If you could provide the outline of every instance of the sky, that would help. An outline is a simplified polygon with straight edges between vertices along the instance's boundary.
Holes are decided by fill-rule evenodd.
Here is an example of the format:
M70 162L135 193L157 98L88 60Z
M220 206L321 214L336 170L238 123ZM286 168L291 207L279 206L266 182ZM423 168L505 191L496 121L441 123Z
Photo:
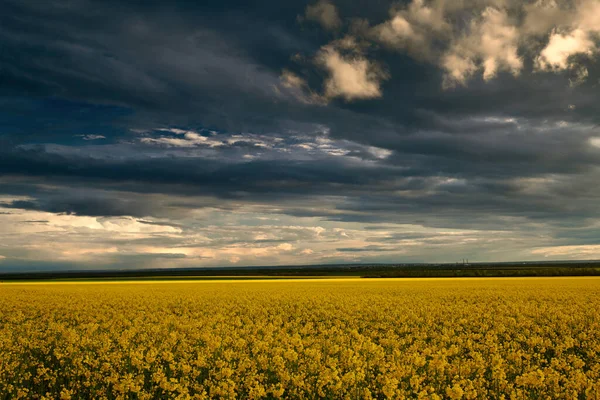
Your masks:
M0 0L0 251L0 271L365 263L549 260L600 259L600 62L600 0L338 0L182 1Z

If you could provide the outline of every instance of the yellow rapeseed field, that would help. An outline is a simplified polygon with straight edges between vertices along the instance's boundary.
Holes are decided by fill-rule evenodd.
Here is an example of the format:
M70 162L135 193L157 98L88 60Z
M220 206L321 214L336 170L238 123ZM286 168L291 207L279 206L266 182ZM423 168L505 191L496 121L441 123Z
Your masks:
M600 399L600 278L564 278L512 279L348 280L196 282L93 284L0 284L0 398L93 399L207 398L368 399L372 398L473 399Z

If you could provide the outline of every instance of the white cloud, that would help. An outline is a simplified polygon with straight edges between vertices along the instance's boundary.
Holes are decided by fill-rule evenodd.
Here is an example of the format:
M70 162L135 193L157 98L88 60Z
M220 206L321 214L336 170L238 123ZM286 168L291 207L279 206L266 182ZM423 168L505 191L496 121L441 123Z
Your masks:
M294 98L299 101L306 104L324 104L328 101L321 96L311 91L306 81L292 72L286 69L284 69L280 75L281 87L275 89L278 91L282 90L284 92L289 94Z
M411 23L401 14L397 14L390 20L376 27L375 30L380 40L384 43L397 48L406 48L412 45L425 44L425 37L420 33L415 31Z
M505 10L489 7L484 10L479 19L472 20L469 31L453 43L442 59L442 65L446 71L445 86L451 86L456 83L463 84L478 69L483 69L483 79L489 80L496 76L499 70L510 71L514 76L519 74L523 66L523 62L518 53L519 30L512 25Z
M182 232L180 228L161 224L156 221L142 221L132 218L92 217L60 214L38 211L13 209L7 214L3 208L0 217L0 223L3 227L0 237L0 241L9 252L10 258L25 259L37 261L91 262L100 264L114 261L114 257L126 254L144 254L137 241L154 241L158 242L162 239L170 239L181 236ZM171 249L170 253L178 253L177 249Z
M446 29L448 25L444 18L444 10L440 3L436 4L431 7L426 5L424 0L413 0L409 6L407 13L411 20L419 24L430 28L435 31L442 31Z
M578 0L579 5L577 9L576 22L577 26L581 29L590 33L600 33L600 2L597 0Z
M344 56L332 45L327 45L322 47L320 51L317 55L316 61L325 68L327 69L330 75L325 82L324 95L329 98L341 97L348 101L359 99L368 99L381 97L381 82L387 78L387 74L382 71L377 64L370 61L358 54L351 56Z
M332 30L338 29L342 24L342 22L338 14L336 7L330 2L326 0L321 0L316 4L307 6L305 14L306 18L320 23L325 29Z
M157 138L145 137L140 139L141 143L152 144L161 144L170 147L195 147L199 145L207 145L213 147L222 145L222 143L210 139L210 138L193 131L189 131L173 128L168 129L159 129L159 131L170 132L183 137L163 137Z
M488 7L483 14L483 21L477 30L477 34L480 35L479 47L478 50L482 56L482 60L484 71L484 79L489 79L495 76L498 70L503 69L507 70L514 74L518 74L524 64L517 54L517 48L519 35L517 28L511 25L505 12Z
M373 146L368 146L366 150L378 159L385 159L392 155L393 151L387 149L375 147Z
M442 58L441 65L445 69L446 73L444 80L444 87L451 87L457 84L465 85L467 78L471 76L477 69L475 63L469 57L453 53L452 53L446 55Z
M106 139L106 137L102 135L90 134L88 134L84 135L76 135L84 140L90 141L91 140L95 140Z
M551 36L548 44L541 52L536 61L537 68L541 70L565 70L571 66L569 58L576 54L582 54L591 55L595 48L595 44L590 38L587 32L581 29L577 29L567 34L562 34L554 31Z
M285 251L290 251L294 248L293 247L290 243L283 243L279 245L278 244L277 249Z
M178 136L144 137L140 139L140 143L162 145L167 147L192 148L198 147L200 146L213 148L227 146L241 140L247 141L251 141L254 139L239 135L240 139L236 139L233 135L229 139L229 143L223 141L217 136L212 135L206 136L191 130L183 130L175 128L165 128L161 129L156 129L156 131L169 132Z
M600 245L570 245L566 246L558 246L537 248L531 251L532 254L537 255L541 255L545 257L554 257L558 256L579 259L589 259L591 258L596 259L600 257Z
M586 67L577 63L572 56L581 55L589 57L595 54L598 49L597 43L600 30L600 3L596 0L580 0L575 2L575 8L561 10L562 21L552 20L556 24L550 27L551 31L549 41L536 59L536 69L542 71L556 71L571 70L572 74L569 80L571 86L576 86L584 82L587 78L589 73Z
M170 138L165 137L161 138L142 138L141 141L142 143L151 144L161 144L170 147L194 147L198 145L198 143L193 141L188 140L179 138Z
M520 32L505 7L505 1L457 2L414 0L404 9L392 8L390 20L371 28L371 37L389 47L404 51L416 59L429 61L440 66L445 72L444 87L451 87L457 84L464 84L478 70L482 70L484 79L489 80L496 76L499 71L508 71L515 75L519 74L523 66L523 61L519 55L519 46ZM467 9L473 17L464 23Z
M306 81L296 75L288 70L283 70L280 78L284 87L291 88L302 88L307 86Z
M448 34L450 26L445 20L443 13L443 7L437 6L430 7L425 4L424 0L413 0L407 9L396 9L391 11L391 19L373 28L372 33L376 40L391 48L406 50L414 57L418 59L430 59L432 55L432 42L435 40Z
M163 146L168 148L169 154L193 157L213 158L222 160L222 150L229 149L234 156L228 160L233 163L243 161L262 159L287 159L308 160L323 156L340 157L345 157L353 162L373 163L387 158L391 155L392 151L382 148L362 144L349 140L333 139L328 136L328 128L321 125L315 124L310 134L302 133L292 130L288 130L280 136L272 134L234 133L224 133L208 135L190 131L183 131L175 128L150 130L145 137L138 138L138 142L151 146Z
M600 137L593 137L589 138L589 144L595 147L600 148Z
M388 48L404 52L416 59L438 65L444 72L443 87L448 88L458 85L466 85L468 80L480 71L484 80L488 81L496 77L498 73L505 71L517 76L523 71L525 58L532 60L535 67L534 72L571 70L570 86L579 85L588 78L588 69L574 62L572 55L593 55L597 50L597 43L600 38L600 0L533 0L524 2L513 0L465 0L457 1L435 0L413 0L403 7L392 6L389 20L370 28L366 20L356 32Z

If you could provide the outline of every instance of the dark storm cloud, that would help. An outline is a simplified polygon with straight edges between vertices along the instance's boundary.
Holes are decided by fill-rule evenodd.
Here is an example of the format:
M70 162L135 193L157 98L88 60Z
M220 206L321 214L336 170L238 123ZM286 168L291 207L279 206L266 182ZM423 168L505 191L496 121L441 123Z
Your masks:
M298 52L308 57L331 38L309 23L297 23L296 18L304 13L305 1L290 1L283 8L280 3L264 1L250 5L233 2L170 3L104 2L81 1L47 2L41 8L37 2L7 2L0 30L3 51L1 56L4 93L28 93L23 89L32 88L30 94L56 96L97 104L109 104L134 110L137 116L131 123L167 124L176 122L212 124L235 130L264 129L286 120L317 120L331 125L333 134L368 141L370 136L364 134L364 129L386 129L397 132L430 122L418 110L431 110L450 115L467 115L502 112L511 115L544 117L566 115L569 104L578 104L577 110L570 114L595 119L592 89L586 86L565 90L563 76L546 74L518 79L504 75L491 82L472 81L467 89L440 91L441 75L435 67L417 63L404 55L389 53L378 54L395 76L384 88L385 97L372 103L351 104L337 103L328 108L304 106L285 96L279 97L273 89L283 68L293 66L289 58ZM366 7L340 1L340 13L347 18L359 16L377 21L388 16L389 1ZM309 64L299 67L309 72L315 74L315 67ZM319 87L323 77L314 76L315 84Z
M409 223L425 221L434 226L484 224L489 214L497 214L551 220L584 219L592 213L599 193L595 186L590 185L595 175L585 172L593 167L594 157L579 156L579 161L567 162L578 153L550 155L545 166L543 153L531 164L520 164L516 158L489 160L491 156L474 153L471 161L466 150L458 157L430 155L423 159L407 157L403 159L366 166L343 157L316 158L305 161L289 160L260 160L235 163L197 158L152 157L130 160L68 156L46 152L42 147L28 150L18 149L4 153L0 160L0 172L6 176L14 176L0 190L4 194L28 196L34 199L19 199L4 203L6 207L91 216L180 216L188 210L209 206L227 208L235 204L270 204L280 206L282 213L297 216L316 216L339 221L378 222L391 221ZM176 199L155 201L151 195L180 196ZM335 200L316 200L320 207L315 208L306 199L318 199L321 195ZM576 202L568 201L573 192L587 195ZM567 176L553 178L552 174L579 174L575 181ZM36 183L36 178L53 185L50 189ZM222 200L216 203L204 199L211 196ZM460 221L457 216L469 214L469 219ZM439 174L440 166L444 166L444 175ZM570 151L565 144L563 153Z
M0 34L3 50L0 60L2 64L3 92L9 95L28 93L34 95L55 96L95 104L108 104L135 110L137 116L131 123L136 125L181 122L219 124L222 129L234 123L240 128L244 124L257 126L280 113L287 100L275 92L281 65L295 52L312 50L313 46L287 32L285 20L268 23L244 12L244 8L225 11L204 3L194 6L184 2L177 4L102 2L74 1L67 4L49 2L40 8L38 2L10 2L6 5L9 12L3 13ZM288 17L293 20L303 6L299 5Z
M48 153L41 149L3 152L0 162L0 173L7 175L21 175L54 178L94 179L105 181L107 185L118 185L130 182L134 185L142 183L146 184L183 185L183 191L212 193L225 195L232 192L249 190L256 192L275 190L280 189L282 193L293 193L304 189L293 184L314 184L317 189L320 185L337 184L351 186L380 181L394 174L394 168L382 166L376 169L362 168L344 160L323 160L319 163L281 160L265 161L258 160L232 164L197 158L150 158L142 160L118 160L69 157Z
M421 110L430 110L452 115L470 115L502 111L510 113L553 116L581 98L576 114L585 111L591 99L584 97L583 88L571 90L566 97L558 78L545 76L546 82L523 85L512 78L501 79L497 82L472 84L468 90L440 91L440 75L435 68L418 64L403 55L387 54L385 62L397 78L385 84L383 99L354 105L338 102L326 108L301 104L287 93L279 94L274 90L282 69L294 65L289 58L299 52L309 57L329 38L313 34L314 26L296 23L297 15L302 14L306 2L291 2L283 9L276 3L263 2L253 7L206 2L193 6L188 3L161 5L151 2L145 4L75 1L67 4L49 2L39 9L36 2L9 2L0 30L3 49L1 57L4 94L23 95L25 87L36 87L35 94L83 102L80 111L75 103L70 106L80 115L90 115L89 104L103 104L122 108L122 117L107 109L105 119L121 117L120 126L143 127L177 123L215 125L222 129L267 131L290 121L310 121L330 125L333 135L370 143L374 138L364 132L377 130L380 144L409 129L430 124L431 119ZM23 111L49 120L46 126L30 126L28 130L54 131L80 128L89 133L91 127L72 112L48 104ZM356 15L356 10L342 3L348 16ZM324 76L314 76L314 87L320 87ZM377 12L387 14L388 3L382 3ZM540 105L539 98L544 98L545 111L536 111ZM23 122L12 121L23 135ZM316 73L311 62L301 68ZM61 121L51 121L56 112Z
M63 192L59 197L37 199L33 201L25 200L16 200L6 203L0 203L3 207L10 208L33 210L44 211L48 212L92 216L121 216L125 215L142 217L152 214L152 210L146 204L139 202L134 202L113 197L101 199L89 197L85 198L74 198Z

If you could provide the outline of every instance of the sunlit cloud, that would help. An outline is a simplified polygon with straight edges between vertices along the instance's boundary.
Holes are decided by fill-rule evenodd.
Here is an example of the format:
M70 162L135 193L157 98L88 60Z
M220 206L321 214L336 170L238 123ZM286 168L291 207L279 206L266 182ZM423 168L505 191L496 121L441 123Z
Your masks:
M329 76L324 84L324 95L330 98L341 97L349 101L359 99L366 99L382 97L381 84L387 78L387 74L375 63L358 54L350 56L344 56L335 46L329 45L323 47L317 56L317 63L321 65L329 72Z
M565 257L577 259L600 259L600 245L574 245L572 246L560 246L540 248L532 250L532 254L539 255L546 257Z

